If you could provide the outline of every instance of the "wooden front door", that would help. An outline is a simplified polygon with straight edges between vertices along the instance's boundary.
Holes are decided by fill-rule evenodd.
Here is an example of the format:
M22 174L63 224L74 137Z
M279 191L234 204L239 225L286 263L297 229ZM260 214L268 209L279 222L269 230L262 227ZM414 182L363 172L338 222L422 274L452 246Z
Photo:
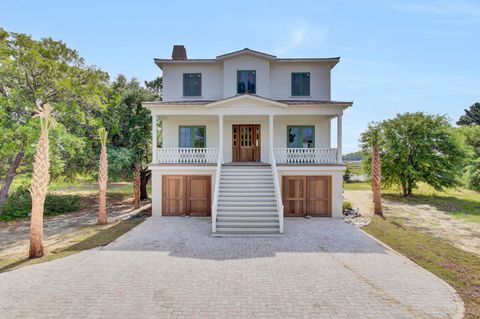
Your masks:
M285 216L295 217L308 215L325 217L327 216L331 216L331 176L283 176L282 183L282 192Z
M164 175L162 182L162 214L166 216L177 216L185 214L193 216L210 216L211 208L211 176L195 175Z
M232 156L233 162L259 162L260 160L261 134L260 125L241 124L232 125Z

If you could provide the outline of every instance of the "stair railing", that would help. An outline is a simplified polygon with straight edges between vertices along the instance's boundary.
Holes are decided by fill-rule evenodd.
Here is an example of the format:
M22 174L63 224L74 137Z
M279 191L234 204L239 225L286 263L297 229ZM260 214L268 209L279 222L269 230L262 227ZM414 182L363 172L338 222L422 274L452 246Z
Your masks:
M284 233L284 206L282 200L279 182L279 177L277 169L275 156L274 153L273 148L270 148L271 165L272 169L273 176L275 189L276 202L279 221L279 229L280 233Z
M222 163L222 150L220 150L218 157L218 158L215 177L215 184L213 201L212 206L212 233L216 233L216 227L217 215L218 203L220 184L220 179Z

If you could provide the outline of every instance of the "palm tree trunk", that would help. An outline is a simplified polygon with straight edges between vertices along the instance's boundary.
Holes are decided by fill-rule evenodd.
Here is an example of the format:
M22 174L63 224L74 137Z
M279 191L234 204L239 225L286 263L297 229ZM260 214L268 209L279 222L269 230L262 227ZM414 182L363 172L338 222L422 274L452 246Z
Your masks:
M99 205L98 220L98 224L102 225L107 224L107 214L106 197L108 177L108 166L106 146L106 130L104 138L100 132L101 146L101 151L99 165Z
M136 208L140 208L140 196L141 194L140 189L141 183L140 172L140 168L138 162L136 162L134 168L134 207Z
M381 201L381 163L379 149L377 144L374 144L372 150L372 173L371 171L372 179L373 202L374 204L374 214L376 215L383 216L382 206Z
M43 221L44 205L49 179L49 140L48 135L50 126L55 124L55 122L51 117L52 108L47 103L40 108L36 115L40 117L41 127L41 134L36 146L36 152L33 165L32 185L30 190L32 201L31 221L30 230L30 241L29 258L35 258L42 257L44 253L43 226Z

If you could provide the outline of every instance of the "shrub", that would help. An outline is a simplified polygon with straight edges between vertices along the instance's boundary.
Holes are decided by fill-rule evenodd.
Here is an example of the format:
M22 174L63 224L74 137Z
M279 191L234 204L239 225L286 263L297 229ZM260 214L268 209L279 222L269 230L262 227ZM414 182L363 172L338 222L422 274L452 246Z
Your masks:
M0 220L8 221L16 219L28 218L31 210L31 197L27 187L19 187L14 193L10 194L6 201L2 207L0 216ZM47 194L45 201L45 210L44 212L45 216L52 216L69 212L78 211L81 207L81 197L77 195L65 195Z
M347 200L344 200L342 206L342 210L343 212L348 211L353 209L353 206L351 202Z

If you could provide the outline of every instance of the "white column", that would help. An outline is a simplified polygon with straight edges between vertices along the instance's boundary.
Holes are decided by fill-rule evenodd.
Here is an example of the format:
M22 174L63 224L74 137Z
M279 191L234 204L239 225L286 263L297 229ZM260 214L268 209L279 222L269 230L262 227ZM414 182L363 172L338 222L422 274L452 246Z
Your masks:
M342 163L342 120L343 114L339 114L337 117L337 163Z
M223 149L224 143L223 139L224 133L224 123L223 114L220 114L219 117L219 157L221 161L222 165L224 162L224 158Z
M156 114L152 112L152 163L157 163L157 116Z
M269 116L269 143L271 152L269 152L269 160L271 164L272 162L271 154L273 153L273 134L274 116L275 115L271 114Z

